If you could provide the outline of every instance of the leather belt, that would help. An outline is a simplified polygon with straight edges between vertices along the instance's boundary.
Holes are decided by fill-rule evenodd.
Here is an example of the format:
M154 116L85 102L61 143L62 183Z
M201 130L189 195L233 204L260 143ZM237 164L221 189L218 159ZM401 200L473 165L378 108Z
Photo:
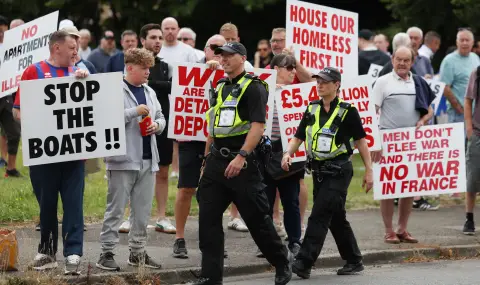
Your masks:
M211 144L210 148L211 154L215 156L216 157L232 161L239 153L239 151L231 151L229 148L223 147L219 149L218 149L213 145L215 144ZM246 169L248 165L247 161L245 159L245 162L243 168L244 169Z

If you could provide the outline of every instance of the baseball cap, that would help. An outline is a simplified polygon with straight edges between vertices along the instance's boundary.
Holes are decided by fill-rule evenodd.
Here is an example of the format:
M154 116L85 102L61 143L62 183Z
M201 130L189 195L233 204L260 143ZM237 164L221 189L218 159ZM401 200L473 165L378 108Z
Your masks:
M360 38L362 38L368 41L372 40L372 39L375 35L371 30L365 29L363 29L359 31L358 36Z
M218 47L215 51L214 53L217 55L217 54L221 54L223 50L224 51L230 53L237 53L243 56L247 56L247 51L243 44L242 44L238 42L232 42L224 44L222 47Z
M113 32L110 31L106 31L103 36L103 38L108 40L113 39L115 39ZM110 33L107 33L108 32Z
M66 27L74 26L73 20L72 22L70 19L65 19L61 21L60 20L59 26L59 30L61 30Z
M74 26L68 26L61 29L61 30L66 32L71 35L76 37L79 38L80 36L78 29Z
M339 70L333 67L325 67L325 68L321 70L318 74L312 76L312 78L321 78L327 81L341 81L341 74Z

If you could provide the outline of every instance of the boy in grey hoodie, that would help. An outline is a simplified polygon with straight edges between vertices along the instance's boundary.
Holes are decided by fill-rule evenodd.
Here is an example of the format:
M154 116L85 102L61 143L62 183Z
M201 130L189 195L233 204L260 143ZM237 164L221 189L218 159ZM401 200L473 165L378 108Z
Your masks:
M123 82L125 125L127 150L126 155L105 158L108 180L108 186L107 205L100 237L102 252L96 266L101 269L119 272L120 268L113 258L113 251L119 240L118 230L122 222L126 205L130 198L132 228L129 233L129 239L130 255L127 263L132 266L142 265L151 268L158 269L162 267L146 253L145 248L147 237L147 227L151 212L155 181L154 172L158 171L159 157L157 148L155 134L161 134L165 128L166 122L159 102L154 91L146 84L149 76L149 68L154 65L154 58L151 52L144 49L135 48L125 52L125 58L126 74ZM145 116L151 116L152 124L146 129L146 136L142 136L139 124Z

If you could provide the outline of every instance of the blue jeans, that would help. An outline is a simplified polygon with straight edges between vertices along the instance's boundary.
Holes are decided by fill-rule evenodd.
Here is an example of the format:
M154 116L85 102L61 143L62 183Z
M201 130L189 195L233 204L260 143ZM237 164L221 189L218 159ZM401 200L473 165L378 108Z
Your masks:
M279 180L274 180L269 174L265 172L264 182L267 186L265 190L269 203L269 214L273 219L273 209L276 197L277 187L278 189L284 212L284 221L285 229L288 235L289 243L289 247L293 246L294 242L300 244L301 230L299 200L300 185L299 184L299 175L295 174Z
M62 237L64 249L63 253L64 257L75 254L76 255L83 256L83 229L84 225L83 214L83 197L84 187L85 165L84 161L71 161L67 162L30 166L30 178L34 189L40 196L40 215L41 237L37 252L50 255L55 255L58 247L58 222L57 215L58 193L61 196L63 207Z

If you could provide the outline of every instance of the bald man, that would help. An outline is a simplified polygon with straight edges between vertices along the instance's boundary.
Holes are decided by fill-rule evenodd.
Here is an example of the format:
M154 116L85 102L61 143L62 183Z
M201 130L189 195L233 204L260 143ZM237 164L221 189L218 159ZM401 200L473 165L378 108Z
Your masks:
M168 198L168 173L170 165L176 160L178 161L174 155L174 141L167 137L168 131L169 110L171 106L162 106L165 118L167 122L167 126L162 135L157 136L157 144L159 148L160 163L156 178L156 186L155 193L157 204L157 212L158 218L156 224L156 231L173 234L176 234L176 228L166 216L166 205ZM171 17L167 17L162 21L161 26L163 37L163 44L158 56L169 65L169 78L172 77L173 70L172 63L177 62L185 62L196 63L198 60L194 50L192 47L178 40L179 25L176 19ZM172 174L176 169L172 166Z
M390 56L391 55L388 50L390 44L387 37L383 34L379 34L374 37L374 42L377 48L385 53Z
M10 25L10 29L12 29L24 24L24 21L21 19L15 19L11 21Z

